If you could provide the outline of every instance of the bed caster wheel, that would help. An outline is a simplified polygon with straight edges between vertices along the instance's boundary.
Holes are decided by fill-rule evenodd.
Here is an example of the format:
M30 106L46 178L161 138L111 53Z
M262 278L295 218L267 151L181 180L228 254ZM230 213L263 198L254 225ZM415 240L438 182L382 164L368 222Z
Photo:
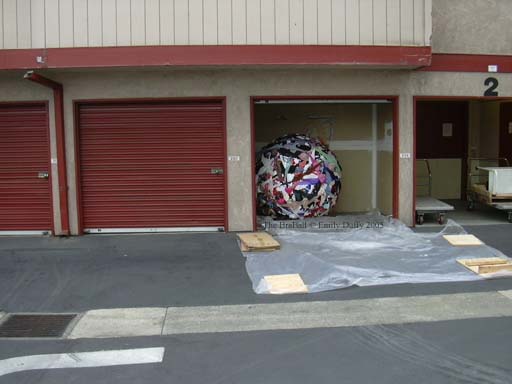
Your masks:
M416 222L418 225L422 225L424 222L424 215L422 214L416 214Z
M437 220L440 225L444 225L446 222L446 218L444 214L439 214L438 216L438 220Z
M468 201L467 208L468 211L473 211L475 209L475 205L474 201L470 201L472 200Z

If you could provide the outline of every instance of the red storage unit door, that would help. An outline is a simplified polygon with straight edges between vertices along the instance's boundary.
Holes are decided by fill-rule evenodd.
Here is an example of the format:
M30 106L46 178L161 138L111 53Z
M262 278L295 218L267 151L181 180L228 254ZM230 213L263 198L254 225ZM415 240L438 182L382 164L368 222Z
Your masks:
M226 227L225 148L225 113L223 100L173 102L165 101L139 102L106 102L78 104L78 122L79 138L82 228L87 232L103 230L192 227Z
M49 175L50 169L49 159L50 155L48 131L48 118L47 107L45 103L24 103L22 104L0 104L0 231L50 231L53 225L52 214L51 187Z

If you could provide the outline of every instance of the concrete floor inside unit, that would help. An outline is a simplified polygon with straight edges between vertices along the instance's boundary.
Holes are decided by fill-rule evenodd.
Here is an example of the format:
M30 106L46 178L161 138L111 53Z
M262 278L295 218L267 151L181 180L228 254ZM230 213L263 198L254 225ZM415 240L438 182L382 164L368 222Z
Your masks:
M454 207L455 209L446 213L446 217L455 221L462 226L479 226L503 224L508 224L508 215L506 211L499 210L484 204L476 203L475 209L471 211L467 210L467 202L462 200L457 200L447 199L442 201ZM441 227L437 222L437 215L429 214L425 214L425 223L421 225L426 226ZM512 225L510 229L512 231Z

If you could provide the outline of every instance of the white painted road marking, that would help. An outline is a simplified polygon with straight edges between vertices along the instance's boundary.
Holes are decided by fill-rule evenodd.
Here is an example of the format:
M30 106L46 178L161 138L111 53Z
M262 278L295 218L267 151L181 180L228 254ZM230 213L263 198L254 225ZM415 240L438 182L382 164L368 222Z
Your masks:
M142 364L157 363L161 363L163 359L165 347L158 347L156 348L146 348L121 350L99 351L74 353L52 354L24 356L0 360L0 376L23 371L46 369L79 368Z

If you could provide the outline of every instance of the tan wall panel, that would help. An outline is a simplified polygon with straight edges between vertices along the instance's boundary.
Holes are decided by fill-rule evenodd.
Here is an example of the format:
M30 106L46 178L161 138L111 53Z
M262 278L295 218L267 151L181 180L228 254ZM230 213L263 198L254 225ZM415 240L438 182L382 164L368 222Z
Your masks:
M317 0L304 0L304 44L318 44L318 5Z
M17 5L17 40L18 38L17 47L20 48L31 48L31 0L18 0Z
M174 45L174 0L160 0L160 31L161 29L160 43L163 45Z
M175 37L175 44L180 45L188 45L190 41L189 36L189 8L188 1L174 1L174 9Z
M318 43L322 45L328 45L332 44L332 15L331 0L318 0L318 21L319 19L318 28Z
M73 1L60 1L59 6L59 16L60 24L59 35L60 41L59 43L61 47L69 47L74 45L74 28L73 23L74 19L73 14ZM116 45L116 41L111 45Z
M304 44L304 5L303 0L299 0L290 2L290 44Z
M232 32L233 36L232 35L233 44L238 44L243 45L247 43L247 26L246 19L247 15L246 8L246 1L232 1L232 24L233 28Z
M275 6L276 28L276 44L290 44L290 37L289 8L289 0L275 0Z
M204 0L203 7L204 5L204 44L209 45L214 45L218 44L218 0Z
M183 45L249 44L258 45L263 44L378 45L424 45L430 36L432 23L430 14L431 0L292 0L97 0L2 0L2 44L10 48L113 46L178 44ZM27 13L29 2L32 8Z
M400 5L400 18L401 22L400 26L401 32L400 31L402 45L414 45L414 0L401 0Z
M461 193L462 162L461 159L429 159L429 163L431 168L432 178L432 196L438 199L460 199ZM417 161L417 177L418 183L426 184L428 173L426 169L425 163L421 161ZM428 187L417 187L417 196L424 196L428 195Z
M102 20L101 16L102 12L102 0L88 0L87 4L88 4L87 20L88 22L88 46L101 46L103 41L102 34ZM47 44L48 42L48 36L47 37ZM48 30L46 34L48 35Z
M73 15L74 33L74 46L81 47L88 47L88 17L87 0L73 0L74 16ZM34 5L34 1L41 2L38 0L32 0ZM34 7L33 10L34 13ZM44 23L43 26L44 29Z
M254 0L246 2L247 22L247 44L252 45L257 45L261 44L261 22L260 24L261 16L261 0Z
M346 25L345 0L332 1L332 43L336 45L346 45Z
M130 0L117 0L116 7L116 30L117 46L131 46L131 7Z
M188 0L189 4L189 34L190 44L195 45L202 45L204 41L203 34L203 4L202 0Z
M371 210L371 153L368 151L334 151L335 154L342 166L342 186L341 197L335 207L335 211L339 213L358 212L365 212Z
M228 45L233 44L232 31L232 19L231 14L232 10L231 5L231 0L218 0L218 43L221 45Z
M352 45L360 45L360 19L359 4L359 0L346 0L346 38L347 44Z
M373 25L374 30L373 33L373 44L378 45L387 45L387 17L386 10L387 3L382 1L376 1L373 5L373 10L374 14Z
M261 32L262 44L275 44L275 5L274 0L261 0Z
M159 0L145 0L145 27L146 45L160 45L160 4Z
M102 46L117 46L117 29L116 0L102 0Z
M144 2L137 0L131 0L131 45L145 45L146 40L145 13L145 9Z
M392 104L379 104L377 109L378 119L377 129L378 127L377 137L380 146L378 151L377 180L377 208L384 214L391 215L393 210L393 150L393 114L394 112Z
M393 42L401 42L401 25L400 4L400 0L387 0L386 5L387 3L387 34L386 32L387 40L387 44L394 45Z
M486 102L481 105L480 135L480 155L483 157L490 157L494 158L499 156L499 136L500 114L500 102Z
M10 49L17 48L17 4L16 0L3 0L3 27L4 49Z
M359 0L360 18L360 45L373 45L374 41L373 40L373 21L374 17L373 12L373 0Z

